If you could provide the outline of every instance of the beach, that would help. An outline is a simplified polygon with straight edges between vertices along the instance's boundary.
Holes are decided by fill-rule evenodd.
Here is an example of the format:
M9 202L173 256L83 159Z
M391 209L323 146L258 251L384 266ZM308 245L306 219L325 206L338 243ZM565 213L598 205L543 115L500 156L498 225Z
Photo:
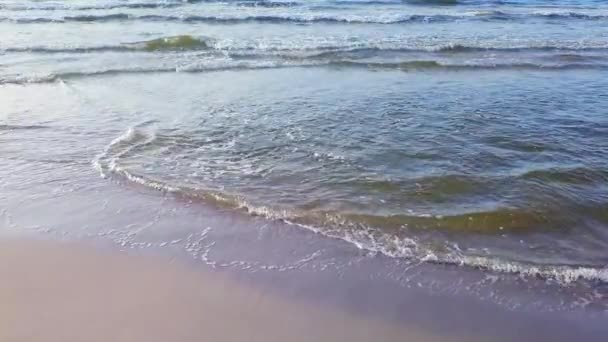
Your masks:
M580 338L590 341L602 341L606 330L603 314L586 310L562 311L504 309L513 303L497 304L493 301L510 295L520 300L530 298L554 305L555 297L531 292L526 298L517 287L493 297L483 290L488 286L472 272L468 274L458 269L437 270L433 265L409 265L360 253L344 243L289 226L271 225L256 229L261 221L189 202L173 197L162 198L144 188L124 188L121 184L107 185L103 179L90 178L90 188L64 193L60 202L44 185L11 193L10 198L31 198L27 202L7 201L3 218L3 233L0 239L0 294L2 322L0 340L39 341L123 340L128 341L158 340L197 341L208 336L221 340L238 340L353 341L536 341L541 340L564 341ZM112 227L136 228L145 218L154 220L136 235ZM205 224L202 233L179 242L178 235ZM444 289L449 282L458 282L451 292ZM472 287L467 291L456 291L467 282ZM64 234L65 229L75 231L72 235ZM80 222L90 222L83 230Z
M224 275L195 272L182 264L158 258L135 257L98 250L90 246L45 241L4 239L0 241L0 303L0 341L45 341L49 342L92 341L324 341L445 341L431 333L414 328L392 325L325 308L315 307L299 302L280 300L266 292L237 285Z

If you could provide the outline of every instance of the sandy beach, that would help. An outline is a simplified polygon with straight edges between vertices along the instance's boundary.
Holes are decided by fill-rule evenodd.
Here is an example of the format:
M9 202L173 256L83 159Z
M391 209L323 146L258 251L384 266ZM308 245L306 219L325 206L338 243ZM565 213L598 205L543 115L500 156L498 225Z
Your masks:
M0 325L0 341L43 341L47 342L92 341L341 341L441 341L440 336L410 328L398 327L352 315L279 299L258 290L242 287L220 274L207 274L192 270L178 263L153 257L137 257L97 250L93 247L67 243L3 239L0 243Z

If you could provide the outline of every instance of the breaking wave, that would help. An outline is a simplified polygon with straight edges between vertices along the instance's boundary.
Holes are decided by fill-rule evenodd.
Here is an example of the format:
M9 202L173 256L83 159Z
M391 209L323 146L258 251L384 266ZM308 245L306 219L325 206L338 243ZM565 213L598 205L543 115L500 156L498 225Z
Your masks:
M146 122L131 128L111 142L92 162L103 178L113 178L192 200L200 200L208 204L294 225L308 229L328 237L340 239L350 243L361 249L395 258L405 258L432 263L465 266L503 273L508 273L554 280L566 284L582 280L591 281L608 282L608 268L590 265L580 265L540 264L517 261L492 256L469 254L457 248L453 249L435 246L419 239L415 233L415 229L455 230L467 233L489 233L525 229L531 225L540 226L548 222L548 218L539 213L516 209L508 209L440 217L425 215L400 215L386 216L351 214L342 212L309 210L296 208L282 208L253 203L242 196L183 184L174 184L142 174L133 171L121 164L121 160L149 144L153 144L157 138L155 131L150 128L155 122Z
M67 72L37 76L0 76L0 84L24 84L51 83L64 80L101 76L129 74L172 73L199 73L230 70L247 70L281 68L300 68L325 66L337 68L360 68L374 70L395 70L403 72L425 70L461 71L472 70L523 70L544 71L579 69L607 69L608 65L600 64L571 63L562 65L525 63L483 64L451 64L430 60L411 61L391 63L342 60L317 60L312 59L299 61L287 60L270 60L266 61L230 60L226 62L212 63L205 65L196 64L183 66L169 67L155 67L113 68L93 71Z

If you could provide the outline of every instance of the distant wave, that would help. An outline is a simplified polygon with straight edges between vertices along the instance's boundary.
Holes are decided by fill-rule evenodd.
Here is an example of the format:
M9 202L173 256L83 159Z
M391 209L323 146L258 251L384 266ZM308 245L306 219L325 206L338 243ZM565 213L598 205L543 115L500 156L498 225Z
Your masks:
M24 11L29 10L52 11L70 10L75 11L100 10L123 9L142 9L171 8L189 5L190 4L203 2L210 3L221 3L227 5L233 5L239 7L252 7L271 8L294 7L304 5L300 2L274 1L258 0L260 1L235 1L227 2L220 0L192 1L177 1L142 2L117 2L111 3L90 5L74 4L67 2L62 4L54 3L42 3L26 5L9 4L5 5L0 4L0 9L11 11Z
M338 11L360 6L407 5L456 5L460 2L456 0L415 0L399 1L383 0L349 1L337 0L322 4L313 4L302 1L241 0L232 1L212 0L186 0L182 1L174 0L172 1L144 2L122 2L122 1L90 5L63 3L32 3L28 5L12 4L0 4L0 9L8 11L26 11L30 10L45 11L82 11L128 9L157 9L181 7L199 3L214 3L223 5L227 7L270 8L287 8L304 6L312 10L328 9ZM457 14L447 15L413 15L414 21L418 18L429 21L446 20L453 20L466 17L477 17L483 20L510 20L526 18L570 19L591 20L600 20L608 17L604 14L595 14L587 12L579 12L565 8L560 10L555 9L541 10L525 13L496 10L481 10L465 12L462 16ZM64 19L36 18L32 19L18 19L17 22L53 22L76 21L104 21L114 19L130 19L145 18L145 16L125 17L121 15L112 18L112 15L91 15L65 17ZM408 22L409 20L400 20L384 21L379 19L361 20L333 19L327 18L327 22L378 23L395 23ZM302 18L294 18L290 19L282 17L275 22L289 22L317 22L313 18L309 21ZM254 15L252 17L240 19L216 18L217 22L228 22L242 20L256 20ZM267 17L260 16L259 21L274 21ZM500 1L499 4L520 4L516 2ZM212 21L214 17L201 18L201 21ZM176 20L175 17L168 16L168 20Z
M44 129L49 128L48 126L40 125L18 125L0 124L0 131L4 131L23 130L31 130Z
M60 79L57 75L37 76L23 76L19 75L17 76L0 76L0 85L11 84L23 85L26 84L47 83L51 83L56 81Z
M34 5L33 4L29 5L0 5L0 9L4 10L15 11L39 10L48 11L73 10L85 11L88 10L99 10L122 9L120 8L129 9L143 9L166 8L181 6L188 3L187 2L179 1L175 1L171 2L167 1L162 1L160 2L127 2L129 3L122 2L102 4L92 5L75 5L68 2L63 4L51 3L41 3Z
M33 53L81 53L104 52L109 52L132 51L137 49L133 47L126 45L111 45L109 46L101 46L79 47L59 48L61 47L32 47L14 48L10 48L0 49L0 51L7 53L20 53L24 52Z
M170 184L164 181L131 171L121 165L121 159L155 142L158 137L155 130L148 127L154 123L143 123L130 128L126 132L115 139L92 161L93 165L104 178L112 177L156 190L171 193L176 196L196 200L201 200L209 204L246 213L255 216L262 216L272 220L278 220L308 229L332 238L342 239L360 248L395 258L406 258L433 263L459 265L489 270L494 272L511 273L556 280L566 284L581 280L608 282L608 268L590 265L581 265L537 264L486 256L471 255L459 250L447 250L443 248L435 248L420 241L414 236L401 236L397 234L399 228L405 226L478 233L495 233L504 230L527 229L532 226L549 227L551 219L543 214L519 209L506 209L441 217L433 216L400 215L386 216L365 215L323 211L277 208L251 203L241 196L179 184Z
M190 15L179 16L169 15L136 15L121 13L116 14L98 15L88 15L68 16L57 18L17 18L17 19L5 17L0 19L0 21L7 21L26 24L27 23L53 23L76 22L95 22L118 21L132 20L178 22L198 22L224 24L235 24L243 22L257 22L283 24L288 23L342 23L363 24L367 23L384 24L393 24L413 22L429 22L450 20L451 16L437 15L432 16L416 15L406 15L391 19L355 16L303 15L299 16L289 15L256 15L234 16L212 16Z
M371 53L423 53L428 52L432 53L449 54L484 52L492 52L496 53L507 52L551 52L560 53L564 59L576 60L587 56L580 56L576 54L583 52L608 52L608 42L604 45L581 45L565 43L558 45L537 45L506 47L495 47L479 45L450 44L424 47L408 47L398 43L388 44L384 47L378 47L376 42L356 44L369 46L352 47L348 45L325 46L296 49L298 48L263 47L259 49L252 47L241 48L217 44L214 39L206 37L196 37L188 35L156 38L152 40L111 45L72 47L49 47L39 46L10 48L10 47L0 48L0 52L11 53L83 53L106 52L157 51L174 51L210 49L245 56L253 56L257 54L264 57L264 53L273 53L277 56L309 58L330 58L335 57L365 55Z
M95 22L120 21L132 20L177 22L198 22L224 24L235 24L245 22L255 22L284 24L288 23L303 24L307 23L366 24L396 24L446 22L465 19L470 20L514 20L530 18L561 19L598 20L607 20L608 16L604 14L593 14L573 12L545 12L523 13L510 13L498 11L479 11L460 14L445 14L423 15L416 14L406 15L391 15L387 17L341 14L317 14L313 12L299 15L286 14L262 15L237 15L215 16L193 15L140 15L124 13L103 14L99 15L93 14L58 17L13 18L9 17L1 17L0 21L6 21L26 24L33 23Z
M299 2L267 1L237 1L234 5L241 7L254 7L271 8L292 7L296 7L304 4Z
M204 3L215 3L227 6L246 7L277 8L307 6L311 8L319 8L340 9L349 6L391 5L416 4L416 1L385 0L353 1L333 1L323 4L309 3L305 1L282 1L260 0L231 0L227 1L223 0L175 0L171 1L145 2L133 2L129 3L121 2L117 2L104 4L90 5L47 3L42 3L26 5L8 4L4 5L0 4L0 9L12 11L37 10L55 11L60 10L104 10L125 8L126 9L141 9L168 8ZM454 0L422 0L427 4L437 4L449 2L455 4Z

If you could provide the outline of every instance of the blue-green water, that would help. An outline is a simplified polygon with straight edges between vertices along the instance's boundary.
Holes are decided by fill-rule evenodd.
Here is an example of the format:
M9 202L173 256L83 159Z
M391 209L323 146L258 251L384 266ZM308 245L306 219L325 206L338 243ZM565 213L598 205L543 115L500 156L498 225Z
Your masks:
M477 267L488 272L518 273L566 282L587 281L605 284L608 279L608 4L602 1L114 1L5 1L0 4L0 159L13 161L0 166L0 176L15 172L15 159L23 169L53 170L55 163L86 159L94 165L85 172L100 172L106 179L133 182L226 209L279 220L351 242L358 247L393 257ZM86 138L72 139L73 131L84 132Z

